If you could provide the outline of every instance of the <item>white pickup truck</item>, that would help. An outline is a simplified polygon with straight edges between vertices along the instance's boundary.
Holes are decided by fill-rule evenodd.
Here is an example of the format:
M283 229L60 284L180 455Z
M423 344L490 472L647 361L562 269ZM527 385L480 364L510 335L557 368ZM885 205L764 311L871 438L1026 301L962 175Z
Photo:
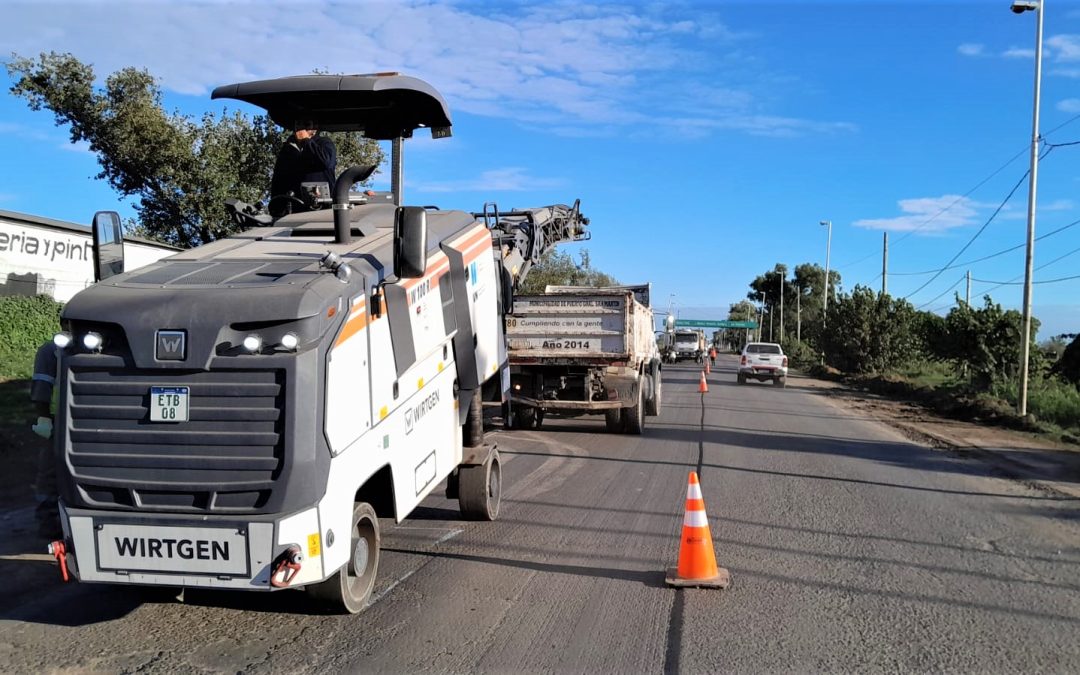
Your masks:
M548 412L567 416L604 413L608 431L641 434L647 417L658 415L661 407L661 363L653 332L654 320L649 301L649 285L596 288L549 286L542 295L517 296L506 321L511 384L511 402L514 424L522 428L539 427Z
M785 387L788 373L788 357L784 355L781 346L775 343L750 342L743 349L737 374L737 384L745 384L747 378L756 379L760 381L772 380L774 386Z

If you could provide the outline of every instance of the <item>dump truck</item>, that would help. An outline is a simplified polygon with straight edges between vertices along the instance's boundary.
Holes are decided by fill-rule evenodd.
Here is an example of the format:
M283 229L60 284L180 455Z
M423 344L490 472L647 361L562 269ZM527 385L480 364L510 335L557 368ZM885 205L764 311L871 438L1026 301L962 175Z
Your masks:
M705 338L702 330L680 329L674 332L670 349L667 356L670 363L676 363L683 360L692 360L701 364L705 353Z
M660 415L662 392L661 375L662 365L654 334L654 317L649 301L650 286L646 285L592 288L559 286L548 286L543 294L515 296L512 311L506 316L506 331L509 347L511 399L515 425L521 428L540 427L547 413L563 415L604 414L608 431L641 435L646 417Z
M351 188L375 168L349 167L330 185L314 186L309 194L270 197L280 208L266 210L231 199L229 210L242 232L125 273L119 215L100 211L93 220L96 283L67 302L55 342L61 350L55 439L64 537L50 547L63 569L82 582L259 591L301 588L344 612L360 612L371 595L379 563L380 517L402 520L443 480L466 518L493 520L499 513L502 468L497 447L484 441L483 404L506 401L510 382L503 317L516 286L539 257L557 243L586 238L586 223L576 202L502 212L489 203L478 213L402 205L402 140L423 127L435 138L450 137L450 112L437 90L421 80L393 74L366 76L311 75L220 86L212 97L237 99L262 107L282 127L314 119L323 130L352 131L393 143L391 193L355 192Z

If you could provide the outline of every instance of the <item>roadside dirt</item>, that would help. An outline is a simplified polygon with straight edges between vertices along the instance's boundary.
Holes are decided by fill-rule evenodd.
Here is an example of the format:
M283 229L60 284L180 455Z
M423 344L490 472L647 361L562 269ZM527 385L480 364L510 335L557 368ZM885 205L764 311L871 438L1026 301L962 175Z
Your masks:
M894 427L915 442L991 462L1010 477L1031 482L1044 489L1080 497L1080 445L1057 442L1032 433L946 418L916 403L894 399L852 388L840 383L799 375L790 378L789 385L819 392L859 415Z

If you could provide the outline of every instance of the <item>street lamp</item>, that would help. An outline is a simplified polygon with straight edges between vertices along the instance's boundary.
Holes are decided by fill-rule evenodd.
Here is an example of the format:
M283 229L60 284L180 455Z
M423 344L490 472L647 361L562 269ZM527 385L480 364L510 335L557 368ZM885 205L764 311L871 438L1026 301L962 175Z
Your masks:
M824 290L823 319L823 327L826 323L827 308L829 295L829 268L831 245L831 229L832 225L831 221L821 220L819 224L827 227L828 232L827 239L827 246L825 270Z
M1033 251L1035 236L1035 222L1039 136L1039 123L1043 30L1044 0L1013 0L1011 8L1014 13L1021 14L1030 10L1036 12L1036 39L1032 136L1030 156L1029 185L1025 266L1025 278L1023 296L1023 311L1020 366L1020 384L1018 400L1018 414L1023 418L1027 413L1027 394L1029 374L1033 261Z

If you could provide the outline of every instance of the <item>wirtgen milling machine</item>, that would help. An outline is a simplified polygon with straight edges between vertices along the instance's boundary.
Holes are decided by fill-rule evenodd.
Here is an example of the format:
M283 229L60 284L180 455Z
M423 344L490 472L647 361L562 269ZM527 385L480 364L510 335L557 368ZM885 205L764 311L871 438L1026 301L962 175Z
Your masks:
M299 202L314 210L272 217L233 201L232 215L249 229L124 274L118 216L102 212L94 220L97 284L76 295L63 309L56 437L64 540L53 544L60 560L83 582L258 590L300 586L352 613L365 607L379 564L379 516L402 520L444 477L467 518L495 519L500 503L500 459L495 447L484 444L482 404L506 400L509 381L503 320L516 285L541 254L556 244L588 237L576 203L501 213L490 207L478 214L398 205L401 193L401 139L424 127L436 138L450 136L450 115L440 94L423 81L403 76L319 76L285 78L219 87L212 96L244 100L266 109L274 121L289 129L297 120L314 120L323 131L359 131L369 138L394 140L393 195L350 193L350 187L371 173L372 167L347 168L333 186L311 185L304 195L274 195L270 212L283 213Z

